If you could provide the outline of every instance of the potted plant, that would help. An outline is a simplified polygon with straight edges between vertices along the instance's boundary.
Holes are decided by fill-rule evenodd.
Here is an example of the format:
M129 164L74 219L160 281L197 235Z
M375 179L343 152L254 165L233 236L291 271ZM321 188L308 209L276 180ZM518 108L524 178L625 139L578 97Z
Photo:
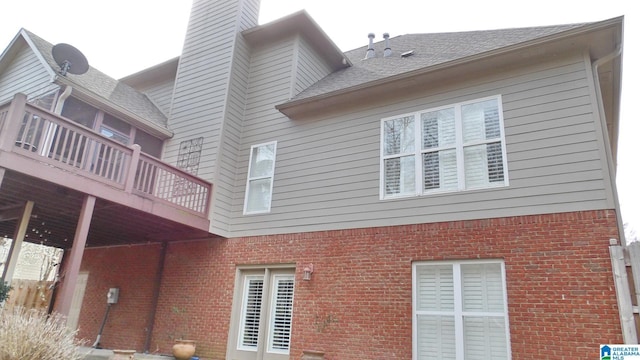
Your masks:
M196 345L194 340L176 339L174 344L172 348L172 353L175 358L179 360L187 360L191 359L194 354L196 349Z
M183 319L186 312L186 308L182 308L175 306L173 306L171 311L175 319L174 323L177 324L175 331L170 334L169 338L175 342L172 348L172 355L178 360L190 360L195 353L196 347L196 341L188 339L185 328L188 326L188 322Z

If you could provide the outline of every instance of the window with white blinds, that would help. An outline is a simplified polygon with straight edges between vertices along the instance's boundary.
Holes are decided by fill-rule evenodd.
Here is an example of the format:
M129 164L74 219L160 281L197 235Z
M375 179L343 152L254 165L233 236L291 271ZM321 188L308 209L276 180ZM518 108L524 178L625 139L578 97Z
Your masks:
M470 360L475 359L510 359L505 278L503 261L465 261L450 263L434 262L414 263L413 272L413 360L436 359Z
M263 276L247 276L244 280L244 298L242 312L241 326L239 340L239 348L256 351L258 344L259 332L262 304Z
M276 150L276 142L271 142L263 144L255 145L251 147L245 196L244 209L244 214L254 214L270 212L275 164Z
M273 289L272 294L273 294L271 308L271 320L269 336L269 352L284 353L288 355L291 335L292 314L293 306L294 280L293 275L279 275L274 277Z
M381 198L427 194L435 192L464 190L508 185L504 139L501 96L471 101L390 118L382 119L381 144Z

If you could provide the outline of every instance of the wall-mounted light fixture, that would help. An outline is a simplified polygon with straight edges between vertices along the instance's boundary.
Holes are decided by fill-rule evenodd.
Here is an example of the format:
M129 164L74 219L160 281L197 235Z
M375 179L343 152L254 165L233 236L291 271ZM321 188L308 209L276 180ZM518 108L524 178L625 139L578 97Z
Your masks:
M308 281L312 280L311 279L311 274L312 274L314 270L313 264L309 264L304 267L303 280Z

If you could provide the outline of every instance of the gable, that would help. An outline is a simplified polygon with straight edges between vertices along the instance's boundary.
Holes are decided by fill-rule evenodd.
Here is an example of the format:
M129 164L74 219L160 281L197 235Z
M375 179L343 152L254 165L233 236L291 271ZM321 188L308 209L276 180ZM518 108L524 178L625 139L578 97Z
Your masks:
M0 104L10 100L14 94L19 92L26 93L30 95L29 99L37 98L58 88L56 85L51 83L54 74L39 55L30 45L25 37L23 37L21 30L0 57Z
M59 75L54 71L58 67L51 53L52 44L24 29L20 32L32 45L34 51L44 62L54 76L52 80L61 85L68 85L72 86L74 94L85 101L129 120L146 130L159 136L169 137L172 133L166 128L167 119L163 112L154 105L146 96L124 83L114 79L92 67L86 73L78 75L68 73L64 76Z

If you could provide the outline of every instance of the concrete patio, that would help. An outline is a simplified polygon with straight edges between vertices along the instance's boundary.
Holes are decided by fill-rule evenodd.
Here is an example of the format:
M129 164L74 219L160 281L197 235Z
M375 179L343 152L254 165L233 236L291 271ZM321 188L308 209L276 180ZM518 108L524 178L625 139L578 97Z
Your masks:
M83 360L106 360L110 359L113 355L113 351L106 349L97 349L86 347L81 347L80 350L81 354L86 354ZM152 354L135 353L134 358L136 360L172 360L175 359L171 356L156 355Z

